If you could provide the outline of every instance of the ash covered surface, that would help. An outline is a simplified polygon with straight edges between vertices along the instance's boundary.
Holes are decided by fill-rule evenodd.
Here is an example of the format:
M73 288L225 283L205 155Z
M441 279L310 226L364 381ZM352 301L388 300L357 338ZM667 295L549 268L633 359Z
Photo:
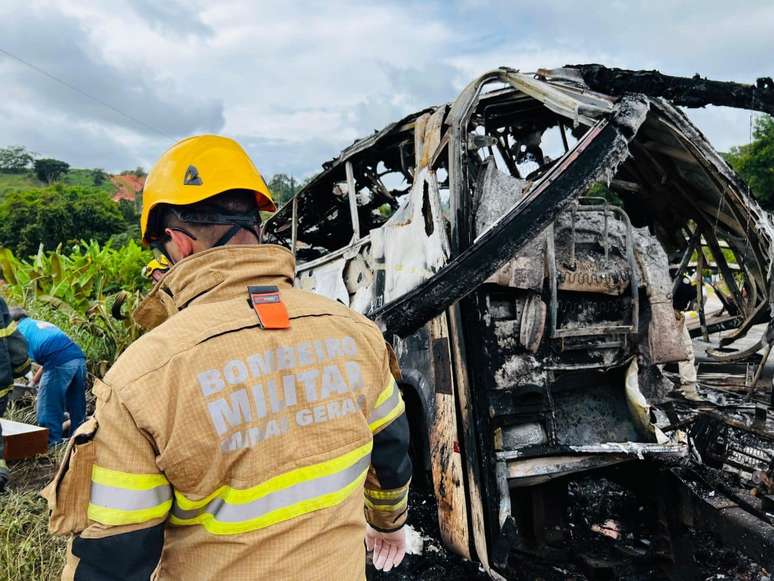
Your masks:
M434 581L483 581L489 579L479 564L467 561L445 548L440 538L435 501L431 493L412 490L409 499L410 505L408 525L422 537L422 555L407 554L399 567L388 573L377 571L369 565L367 572L367 581L406 581L411 580Z
M770 574L762 567L739 552L724 546L714 535L708 532L689 532L690 543L694 548L692 563L695 573L694 579L711 580L732 579L742 581L770 581Z
M568 482L565 537L543 551L523 547L511 553L505 578L511 580L597 580L620 579L630 581L661 580L715 580L770 581L770 573L740 552L726 546L713 533L683 530L675 546L662 517L670 508L654 487L651 494L643 493L653 482L646 477L638 481L639 470L630 475L625 468L611 470L604 474L593 474ZM435 502L431 493L412 491L409 524L414 543L422 546L421 554L408 554L398 568L388 573L379 572L368 566L367 581L483 581L489 578L478 564L469 562L446 549L440 539Z

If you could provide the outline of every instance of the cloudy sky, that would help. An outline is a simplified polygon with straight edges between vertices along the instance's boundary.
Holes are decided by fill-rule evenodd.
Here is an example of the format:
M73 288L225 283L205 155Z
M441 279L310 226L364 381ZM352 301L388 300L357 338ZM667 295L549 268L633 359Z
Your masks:
M212 132L239 138L263 172L308 175L354 140L413 110L450 100L474 76L503 64L526 71L588 61L629 68L656 68L669 73L750 82L760 76L774 76L774 1L692 0L505 1L469 0L406 1L288 0L277 2L250 0L59 0L3 0L0 4L0 48L99 100L95 101L0 52L0 146L21 144L42 155L60 158L77 167L99 167L112 171L150 165L175 139L195 133ZM750 114L716 107L689 113L720 150L749 140Z

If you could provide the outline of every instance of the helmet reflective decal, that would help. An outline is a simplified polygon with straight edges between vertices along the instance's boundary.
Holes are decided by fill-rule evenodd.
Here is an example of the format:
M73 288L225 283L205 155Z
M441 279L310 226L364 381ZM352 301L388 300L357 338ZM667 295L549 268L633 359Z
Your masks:
M198 186L203 184L203 182L196 167L192 165L189 165L184 178L184 185L196 185Z

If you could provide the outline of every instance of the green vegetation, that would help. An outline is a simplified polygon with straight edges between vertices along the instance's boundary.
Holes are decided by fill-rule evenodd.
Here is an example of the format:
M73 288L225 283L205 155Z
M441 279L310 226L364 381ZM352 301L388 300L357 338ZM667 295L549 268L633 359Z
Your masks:
M764 115L756 119L753 134L753 141L748 144L734 147L724 156L726 160L734 169L749 185L754 196L764 208L770 211L774 209L774 118Z
M34 173L39 180L50 185L53 182L58 180L68 172L70 166L65 162L51 158L35 159L34 166Z
M291 176L284 174L275 174L267 184L278 208L285 203L303 187L306 182L297 180Z
M36 178L32 172L26 171L22 173L0 173L0 198L8 192L19 190L27 190L46 186Z
M35 317L55 323L81 345L87 355L91 369L100 375L140 333L140 329L126 313L131 313L149 287L149 283L141 274L142 267L151 259L152 254L132 241L123 247L102 246L94 242L77 244L65 253L60 247L50 252L39 251L35 256L27 260L18 259L8 248L0 248L0 272L7 285L3 290L12 303L23 305ZM113 311L121 311L123 319L119 320L112 315Z
M36 253L41 244L45 250L54 250L60 243L69 244L80 239L95 240L103 244L112 236L126 230L128 225L118 206L100 191L58 184L50 188L9 192L0 201L0 245L7 246L22 257Z
M112 197L118 188L111 182L109 174L100 169L71 169L57 182L65 186L76 186L100 191L104 193L106 197ZM32 189L46 188L47 184L39 180L32 171L25 170L24 172L0 172L0 199L6 193L14 191L28 191Z
M586 195L587 197L604 199L609 204L614 206L623 207L623 201L617 193L612 190L605 184L601 182L595 182L589 189Z
M11 146L6 148L0 148L0 172L5 173L18 173L23 172L31 167L34 161L34 154L28 151L22 146Z
M37 490L28 489L9 492L3 496L0 505L0 538L3 542L0 546L0 578L11 580L50 580L59 579L64 562L66 539L53 537L48 533L46 503ZM46 458L30 464L39 467L44 460L49 468L48 474L52 475L55 462ZM21 475L14 473L14 480L21 480ZM17 471L16 467L12 465L12 470Z
M110 180L110 176L103 169L73 169L65 162L50 158L39 159L37 154L29 151L24 146L11 146L0 149L0 196L8 192L16 190L26 190L44 187L54 182L60 182L65 185L97 188L112 196L117 189ZM139 167L131 172L122 172L141 176L145 175L143 168Z
M108 197L112 197L116 190L116 188L110 180L110 176L104 171L100 169L71 169L60 180L63 185L68 186L76 186L101 191Z

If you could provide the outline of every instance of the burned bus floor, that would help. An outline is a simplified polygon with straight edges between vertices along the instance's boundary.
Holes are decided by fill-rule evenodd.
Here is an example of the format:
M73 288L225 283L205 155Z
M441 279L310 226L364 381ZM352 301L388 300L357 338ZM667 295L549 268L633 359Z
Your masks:
M686 526L674 518L679 512L689 510L675 498L671 471L659 462L646 461L613 466L532 489L521 499L520 522L527 531L521 531L500 571L510 579L625 579L629 580L664 579L766 579L769 570L712 530ZM535 510L536 503L545 505L542 510Z
M769 575L768 570L711 530L670 524L669 514L677 514L680 507L671 500L675 495L663 490L663 486L670 486L669 471L660 463L629 463L568 477L564 485L553 483L542 488L536 487L520 509L520 537L512 543L506 564L499 570L508 579L518 580L615 579L639 580L680 579L729 579L764 581ZM438 525L435 499L430 490L420 488L412 490L409 523L411 534L410 550L401 566L388 574L369 568L366 575L369 581L405 580L442 581L482 581L488 577L480 566L463 560L443 546ZM540 520L531 515L536 497L547 503ZM541 537L541 550L537 549L536 537Z
M764 78L754 86L667 77L647 95L638 72L609 71L594 65L524 73L503 67L473 80L452 103L419 111L348 147L267 223L266 239L291 247L296 255L298 285L338 300L378 322L395 351L401 367L400 383L412 425L416 470L428 475L437 504L440 534L448 549L479 562L491 577L506 576L515 553L560 557L551 544L578 541L585 568L597 575L621 576L616 557L642 563L644 576L655 561L681 566L684 545L674 541L709 531L764 568L772 569L774 452L768 362L774 331L770 329L774 226L718 153L666 95L685 105L749 103L759 110L774 112L773 85ZM626 475L606 488L614 498L640 498L648 519L638 521L624 504L617 515L587 525L580 501L596 474ZM613 552L594 557L582 546L599 547L600 534ZM626 545L629 533L642 540L642 546Z

